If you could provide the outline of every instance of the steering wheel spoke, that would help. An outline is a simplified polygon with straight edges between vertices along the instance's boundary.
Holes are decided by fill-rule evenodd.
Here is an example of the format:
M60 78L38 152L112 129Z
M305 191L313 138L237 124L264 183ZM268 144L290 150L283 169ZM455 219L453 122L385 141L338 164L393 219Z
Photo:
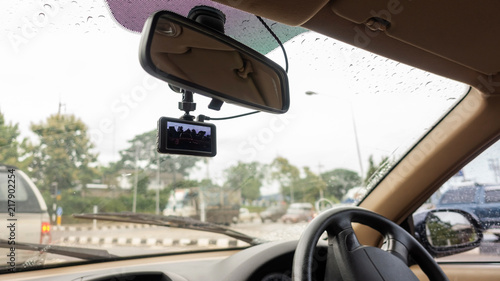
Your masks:
M409 252L405 245L397 240L393 238L387 238L389 239L385 239L384 244L383 244L381 249L395 256L405 263L405 265L409 266Z

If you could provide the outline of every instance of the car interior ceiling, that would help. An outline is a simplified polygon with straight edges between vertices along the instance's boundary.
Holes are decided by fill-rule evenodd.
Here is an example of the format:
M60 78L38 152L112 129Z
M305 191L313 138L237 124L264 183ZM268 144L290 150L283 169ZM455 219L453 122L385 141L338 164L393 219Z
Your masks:
M440 1L439 6L430 1L423 1L418 4L408 1L369 1L365 0L355 1L310 1L303 3L286 1L273 1L273 4L260 0L236 3L233 7L290 25L300 25L306 28L369 51L473 86L478 85L478 76L488 77L493 81L499 81L500 59L497 54L500 44L500 39L485 35L500 33L500 20L496 15L498 4L494 2L489 2L479 6L472 2L465 2L455 6L455 1ZM391 28L391 33L371 31L365 23L374 18L386 18ZM369 44L365 44L359 37L369 37ZM231 6L231 2L219 0L218 2ZM487 88L490 94L494 94L490 87L482 86Z

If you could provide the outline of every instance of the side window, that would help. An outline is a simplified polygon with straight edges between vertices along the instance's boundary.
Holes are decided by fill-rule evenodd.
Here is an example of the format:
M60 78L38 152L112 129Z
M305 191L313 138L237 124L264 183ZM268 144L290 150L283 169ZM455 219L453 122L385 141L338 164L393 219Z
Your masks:
M438 204L440 205L459 204L471 204L476 203L476 198L477 188L473 186L469 187L463 187L455 189L451 189L444 192L440 199Z
M500 187L495 187L491 188L486 188L485 191L485 203L500 203Z
M15 173L16 176L15 181L15 185L16 193L15 191L16 213L38 213L42 212L40 205L37 198L27 182L20 173ZM0 171L0 206L7 206L8 204L7 171ZM8 208L3 208L2 212L6 212Z
M461 251L454 249L448 253L436 254L429 250L439 261L495 261L500 262L500 140L488 149L460 170L461 171L451 178L422 205L413 215L415 226L416 236L424 245L440 242L439 246L457 243L456 249L460 247L460 241L472 241L481 235L472 235L463 231L455 231L459 228L465 227L463 224L451 227L444 237L437 234L443 235L442 220L436 218L435 214L443 215L444 210L455 209L473 218L483 235L480 243ZM440 227L436 228L436 221L440 221ZM475 227L467 226L468 232ZM452 219L449 223L453 223Z

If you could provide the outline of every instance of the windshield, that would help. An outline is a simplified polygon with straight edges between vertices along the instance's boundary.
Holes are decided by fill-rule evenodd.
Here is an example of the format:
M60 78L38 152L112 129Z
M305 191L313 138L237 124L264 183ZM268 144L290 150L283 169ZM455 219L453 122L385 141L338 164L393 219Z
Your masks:
M284 222L282 217L291 203L309 203L317 214L318 200L328 201L333 205L358 203L386 172L467 93L467 86L367 52L316 33L267 21L278 37L282 38L289 62L290 110L282 115L263 113L224 121L210 121L217 126L217 156L213 158L159 154L155 150L157 121L161 116L178 117L183 113L177 108L182 96L170 89L166 83L150 76L141 67L138 60L139 32L143 22L135 23L140 16L121 14L115 19L106 1L49 1L9 1L1 11L0 72L0 165L13 165L15 172L0 172L1 201L12 190L10 205L16 206L16 228L9 234L19 243L49 243L53 245L106 250L114 257L250 246L248 243L218 233L121 221L92 220L72 217L74 213L129 212L189 218L217 224L266 241L296 239L312 217L308 212L303 220ZM268 31L251 15L238 19L239 13L226 13L226 31L285 67L283 52ZM0 248L0 270L34 268L82 261L82 258L41 251L16 250L13 266L7 249ZM207 109L210 99L195 94L196 114L223 117L245 113L251 110L225 103L219 112ZM202 1L163 1L162 5L183 15ZM38 200L47 210L32 210L22 204L26 200ZM10 225L8 208L2 203L1 219L2 229ZM15 191L8 186L10 173L18 178ZM280 206L265 217L259 217L270 206ZM130 20L128 30L121 25L128 16ZM307 209L289 209L287 213L300 213ZM2 232L1 240L10 237ZM50 231L50 241L44 238Z

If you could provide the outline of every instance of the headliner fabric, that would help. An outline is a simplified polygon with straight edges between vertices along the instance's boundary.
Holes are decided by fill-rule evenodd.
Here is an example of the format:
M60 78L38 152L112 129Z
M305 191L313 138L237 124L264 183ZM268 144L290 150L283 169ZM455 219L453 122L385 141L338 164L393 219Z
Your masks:
M275 40L258 20L254 15L223 5L209 1L191 0L159 0L137 1L106 0L112 14L118 23L127 29L136 32L141 32L146 19L153 13L160 10L167 10L181 15L186 17L189 11L194 7L198 5L207 5L221 10L226 16L225 33L229 36L261 53L266 54L279 46ZM266 20L267 23L278 37L283 43L306 31L304 28L287 26L270 20Z

